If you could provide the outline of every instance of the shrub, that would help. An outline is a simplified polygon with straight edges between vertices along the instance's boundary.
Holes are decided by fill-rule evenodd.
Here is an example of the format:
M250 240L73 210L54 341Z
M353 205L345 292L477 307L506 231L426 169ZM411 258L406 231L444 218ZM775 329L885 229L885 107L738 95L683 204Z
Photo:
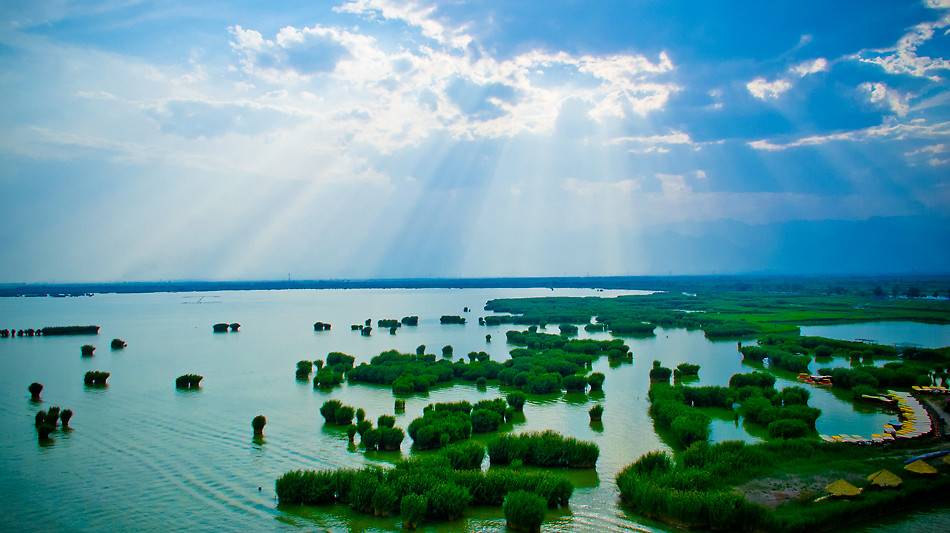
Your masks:
M403 527L407 529L414 530L423 522L428 510L427 500L423 495L410 493L403 496L400 503L400 512Z
M518 531L538 532L544 519L546 508L546 501L535 493L520 490L507 494L503 507L508 528Z
M193 374L186 374L176 378L176 388L183 389L199 388L200 382L204 377L199 375Z
M597 421L601 421L602 415L604 409L602 405L597 404L592 407L589 410L590 421L593 422Z
M506 398L507 402L515 412L523 412L523 408L526 400L526 395L521 392L513 392L508 394Z
M856 399L860 399L864 395L877 395L877 389L873 387L866 385L857 385L852 388L853 397Z
M377 427L383 427L394 428L396 420L394 416L388 415L380 415L377 420Z
M81 347L81 354L84 356L92 356L94 351L95 351L95 346L87 344L86 344Z
M31 399L36 400L40 400L40 394L43 388L42 384L34 382L29 385L28 389L31 395Z
M70 420L73 415L73 411L70 409L64 409L60 414L60 418L63 428L67 428Z
M443 452L454 470L480 470L485 454L485 450L484 446L477 442L468 440L451 445L445 448Z
M265 416L261 415L256 415L252 420L252 427L255 435L263 435L263 429L266 424L266 420Z

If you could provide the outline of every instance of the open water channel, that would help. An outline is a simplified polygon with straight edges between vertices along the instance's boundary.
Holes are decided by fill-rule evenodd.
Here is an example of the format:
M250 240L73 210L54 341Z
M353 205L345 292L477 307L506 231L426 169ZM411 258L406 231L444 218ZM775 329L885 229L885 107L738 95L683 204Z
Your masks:
M413 453L408 436L399 452L367 452L349 445L344 430L324 426L318 408L329 398L366 410L368 420L394 411L390 388L347 383L327 393L295 379L296 361L322 359L335 350L356 356L357 364L391 348L410 354L421 344L437 355L447 343L459 358L471 351L487 351L496 362L509 358L504 334L512 326L477 326L488 299L541 296L616 296L630 291L519 289L391 290L298 290L197 293L105 294L88 297L0 299L0 329L92 324L102 326L98 336L44 337L0 339L0 477L0 530L99 531L103 530L384 531L399 529L398 521L354 513L344 506L309 507L277 505L273 481L288 470L385 465ZM604 357L592 369L606 374L603 395L563 394L528 398L525 421L507 429L516 432L551 429L599 445L601 452L596 470L564 472L577 486L568 509L549 512L542 531L669 531L620 507L613 478L619 470L647 451L667 448L647 415L648 372L654 358L671 367L684 361L701 364L698 385L726 384L730 375L754 369L741 363L736 342L709 342L700 331L657 329L653 339L625 339L634 354L633 362L611 368ZM854 408L825 389L813 388L810 404L824 410L816 426L820 433L875 434L890 417L870 407ZM395 424L404 429L429 403L502 397L508 390L457 385L410 397ZM426 531L503 531L505 520L499 508L475 508L458 522L424 525ZM36 412L51 406L73 409L72 430L54 432L50 441L39 443L32 423ZM950 345L950 326L900 324L892 340L882 342ZM395 336L377 328L368 338L350 330L350 324L419 315L418 327L401 327ZM727 417L713 421L713 440L757 439L758 433ZM947 519L946 510L922 510L910 518L916 529ZM111 372L107 388L85 388L82 376L91 369ZM198 391L175 390L175 377L189 372L205 376ZM587 411L595 402L604 405L603 428L590 426ZM267 417L263 441L253 439L250 420L260 413ZM214 334L210 327L216 322L241 323L240 332ZM35 381L44 384L41 403L31 402L26 386ZM439 325L440 315L465 315L466 325ZM826 328L817 333L808 328L803 333L853 339ZM94 357L80 357L81 345L97 345ZM331 331L313 332L316 320L333 324ZM127 341L125 350L110 350L113 337ZM780 374L776 387L794 383L794 376ZM856 335L872 339L880 331Z

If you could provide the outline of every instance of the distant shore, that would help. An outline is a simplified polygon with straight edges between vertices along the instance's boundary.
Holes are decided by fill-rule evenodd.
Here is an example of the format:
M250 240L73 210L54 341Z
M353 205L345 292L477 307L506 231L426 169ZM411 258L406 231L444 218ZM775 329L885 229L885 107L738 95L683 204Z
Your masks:
M941 286L940 294L945 296L950 285L950 274L870 275L847 276L843 275L817 276L809 275L749 274L742 275L546 277L448 278L348 279L314 280L204 281L113 282L105 283L0 284L0 297L35 296L79 296L102 293L157 293L303 289L451 289L518 288L572 288L663 291L709 289L721 291L819 292L832 288L847 292L867 291L876 285L890 286L896 283L904 285L915 283Z

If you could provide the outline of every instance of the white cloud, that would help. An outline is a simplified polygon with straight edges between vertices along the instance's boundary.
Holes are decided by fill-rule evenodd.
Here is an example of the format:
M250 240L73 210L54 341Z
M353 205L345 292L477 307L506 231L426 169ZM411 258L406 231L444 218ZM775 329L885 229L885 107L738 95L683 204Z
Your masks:
M805 77L807 75L828 70L828 61L824 58L818 58L812 61L804 62L792 68L791 71L797 74L801 77Z
M608 140L606 144L611 145L632 144L637 146L628 150L632 153L669 153L668 145L687 145L699 150L700 146L692 140L688 134L678 131L673 131L665 135L639 136L619 137Z
M424 7L412 2L388 0L353 0L333 9L339 12L350 13L388 20L399 20L411 26L417 27L423 35L443 45L450 45L459 49L465 48L472 40L470 36L465 33L463 29L449 30L442 24L433 18L436 9L434 6Z
M932 71L950 69L950 61L941 57L918 56L918 48L932 38L937 30L947 28L950 24L950 13L933 22L920 23L912 28L902 37L898 41L894 47L874 50L865 50L849 57L860 61L878 65L890 74L906 74L918 77L925 77L936 81L941 78ZM929 7L944 7L933 5Z
M950 122L927 125L914 122L909 123L897 123L889 120L886 124L862 129L826 135L804 137L796 140L784 143L776 143L765 140L752 141L747 144L754 149L772 151L778 151L805 146L814 146L826 144L832 142L864 142L883 139L896 140L902 140L910 138L923 139L933 139L945 137L950 137Z
M792 87L791 83L787 80L781 78L771 82L766 81L763 77L758 77L746 84L747 89L754 97L765 100L768 99L776 99L779 95L788 90Z
M929 8L936 9L950 9L950 0L924 0L924 5Z
M886 105L889 109L899 116L905 116L909 109L908 101L911 95L897 91L883 83L875 82L867 82L860 85L860 89L864 91L868 94L870 102Z

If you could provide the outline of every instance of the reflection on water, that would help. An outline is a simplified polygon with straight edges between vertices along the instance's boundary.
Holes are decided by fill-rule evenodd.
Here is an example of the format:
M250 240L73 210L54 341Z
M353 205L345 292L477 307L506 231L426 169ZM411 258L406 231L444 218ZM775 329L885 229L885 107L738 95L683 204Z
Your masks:
M490 298L562 295L616 296L610 291L504 289L500 290L384 290L221 292L202 296L174 294L100 295L90 298L19 298L0 301L0 324L21 327L81 324L101 325L100 336L0 339L0 427L4 427L3 481L0 488L5 527L44 530L266 530L390 531L401 527L397 519L380 519L352 512L347 506L306 507L276 505L273 480L286 471L300 469L358 468L369 463L384 466L414 454L408 436L399 452L368 452L350 443L343 428L324 425L318 409L329 398L365 410L368 421L393 412L395 398L388 387L344 384L329 391L314 390L310 381L295 379L296 361L322 359L333 350L355 355L358 364L390 348L411 354L422 343L433 353L450 344L458 356L484 350L496 361L507 360L506 326L486 327L476 325L485 302ZM548 512L544 531L665 531L669 529L619 507L614 479L617 472L645 452L666 448L647 413L648 372L654 358L670 368L684 361L702 365L695 385L725 385L732 374L756 368L742 363L735 342L709 342L700 331L658 329L655 338L627 339L634 355L633 363L611 365L602 357L590 370L606 374L603 393L529 397L522 418L504 427L512 432L553 430L598 444L601 452L596 470L563 471L577 487L569 509ZM823 409L819 432L875 433L889 416L870 405L850 406L845 393L810 386L811 404ZM435 388L429 394L406 397L406 411L395 413L397 427L406 428L428 403L498 398L509 391L492 384L482 389L467 385ZM505 526L500 508L476 508L457 523L425 525L427 531L501 531ZM48 441L40 441L32 424L35 413L52 405L73 409L72 431L55 430ZM762 435L728 414L711 411L713 440L756 440ZM347 327L367 319L419 315L419 325L365 337ZM80 357L78 347L120 337L129 344L124 350L97 350L93 357ZM83 375L91 369L111 372L108 388L84 387ZM176 390L175 377L191 373L204 375L200 389ZM211 325L222 321L242 323L239 333L213 335ZM440 326L439 317L448 313L467 316L466 326ZM250 420L261 413L267 417L265 436L253 437ZM27 387L33 380L44 384L41 401L31 403ZM604 407L602 422L591 424L587 410L596 403ZM794 375L780 375L776 386L798 385ZM813 368L850 364L846 359L813 363ZM315 320L333 323L331 331L313 332ZM581 332L579 336L608 339L607 334ZM485 443L491 435L475 435L475 439Z

